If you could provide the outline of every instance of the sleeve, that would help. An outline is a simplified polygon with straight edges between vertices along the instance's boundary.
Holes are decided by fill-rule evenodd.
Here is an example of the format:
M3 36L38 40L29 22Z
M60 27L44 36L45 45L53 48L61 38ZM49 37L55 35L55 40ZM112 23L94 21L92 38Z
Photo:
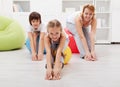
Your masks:
M41 28L41 32L45 32L46 33L47 32L47 28L45 24L42 24Z
M28 26L26 30L26 32L32 32L32 30L31 26Z

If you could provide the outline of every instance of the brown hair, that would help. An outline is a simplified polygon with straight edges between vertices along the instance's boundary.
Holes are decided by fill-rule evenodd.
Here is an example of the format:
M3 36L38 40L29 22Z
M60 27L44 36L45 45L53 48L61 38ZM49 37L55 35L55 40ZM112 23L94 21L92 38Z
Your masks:
M49 28L51 28L58 27L56 28L60 27L60 31L62 31L62 27L60 22L56 19L49 21L47 27L47 32Z
M41 22L41 15L37 12L32 12L29 16L29 22L32 26L31 22L33 19L38 20L40 20L40 24Z
M94 16L95 14L95 9L94 5L90 4L87 4L83 6L82 15L83 17L83 14L86 8L90 9L93 13Z

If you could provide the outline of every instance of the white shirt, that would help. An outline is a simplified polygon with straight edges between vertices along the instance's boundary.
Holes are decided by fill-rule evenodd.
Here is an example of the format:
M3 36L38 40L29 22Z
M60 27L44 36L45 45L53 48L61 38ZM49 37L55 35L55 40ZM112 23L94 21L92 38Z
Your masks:
M28 26L27 31L28 32L40 31L41 32L47 32L47 31L46 27L44 23L41 23L37 29L35 29L30 25Z
M75 20L76 16L80 14L80 11L76 11L78 12L73 13L67 17L66 22L70 23L75 24Z

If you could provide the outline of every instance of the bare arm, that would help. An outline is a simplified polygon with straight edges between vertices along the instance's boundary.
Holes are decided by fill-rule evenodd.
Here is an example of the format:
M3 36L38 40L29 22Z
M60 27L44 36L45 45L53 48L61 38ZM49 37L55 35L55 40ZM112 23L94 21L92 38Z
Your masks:
M64 32L62 32L62 35L61 35L59 47L58 47L56 56L55 67L59 67L60 63L61 54L63 50L65 43L66 37Z
M95 50L95 38L96 30L97 22L95 18L94 18L91 24L91 30L90 34L91 44L91 52L94 52Z
M51 58L52 56L51 55L50 44L49 39L47 35L45 35L44 40L46 52L46 56L47 64L47 69L52 69L51 62L52 64Z
M44 39L45 33L43 32L40 33L39 45L38 56L38 60L42 60L43 56L44 46Z
M76 18L75 21L77 31L79 36L81 40L86 53L90 53L88 47L87 42L84 35L82 29L82 25L83 27L82 20L81 22L79 18Z
M28 32L28 36L30 40L30 42L31 50L32 54L36 54L35 45L34 41L33 34L32 32Z

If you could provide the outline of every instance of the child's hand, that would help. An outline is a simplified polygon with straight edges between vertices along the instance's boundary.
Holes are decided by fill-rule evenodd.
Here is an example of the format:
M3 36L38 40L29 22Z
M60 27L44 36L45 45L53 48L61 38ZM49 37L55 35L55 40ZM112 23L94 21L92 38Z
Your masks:
M32 56L32 61L36 61L37 60L37 56L36 53L33 53Z
M53 71L53 80L59 80L61 77L61 69L59 68L55 68Z
M43 58L43 53L38 53L38 61L41 61Z
M46 79L47 80L52 80L53 76L52 78L53 71L52 73L52 69L47 69L46 74L45 80Z

